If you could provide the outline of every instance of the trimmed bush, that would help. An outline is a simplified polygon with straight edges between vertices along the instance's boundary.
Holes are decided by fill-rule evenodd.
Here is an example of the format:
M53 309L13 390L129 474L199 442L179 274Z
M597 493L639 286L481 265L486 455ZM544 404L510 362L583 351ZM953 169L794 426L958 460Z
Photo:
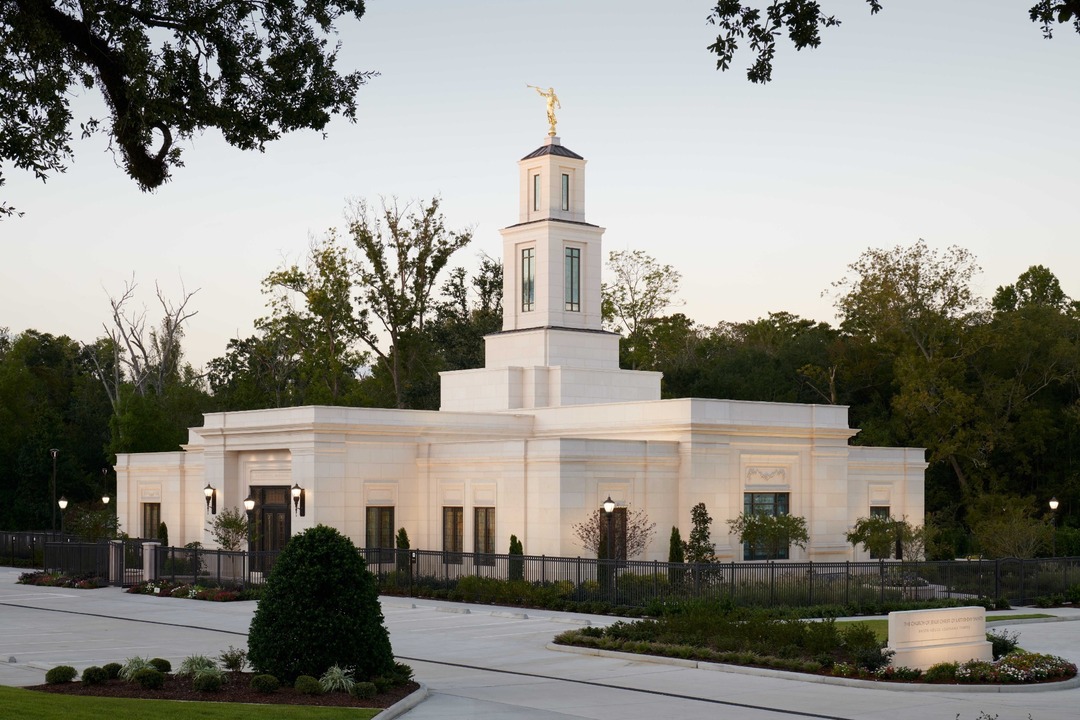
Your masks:
M374 683L368 682L358 682L353 685L350 695L360 699L369 699L377 695L377 689Z
M934 665L927 669L923 675L924 681L930 683L956 683L956 673L960 664L956 662L942 662Z
M123 667L120 663L108 663L101 668L107 673L109 679L116 679L118 678Z
M170 661L162 658L153 658L149 660L149 664L162 673L170 673L172 669Z
M356 677L372 677L393 671L393 655L378 599L375 579L367 570L361 554L349 539L333 528L319 525L293 537L281 552L268 579L250 627L248 660L257 672L272 674L286 682L294 682L300 675L321 676L334 664L353 670Z
M83 685L94 686L107 684L109 678L109 674L104 668L97 666L90 666L83 670L81 678Z
M144 667L134 673L132 680L145 689L152 690L156 690L162 688L164 684L165 675L158 670L152 667Z
M209 671L200 672L193 677L192 686L197 690L201 692L216 692L220 690L225 680L224 674L219 670L215 672Z
M296 680L294 684L294 688L298 693L308 695L318 695L322 693L322 687L319 681L315 677L307 675L300 675Z
M61 665L50 669L46 674L46 684L60 684L72 682L78 673L73 666Z
M1019 632L1010 632L1004 629L995 629L986 633L986 638L992 645L992 651L994 660L998 660L1013 652L1018 648Z
M267 674L260 674L252 677L250 683L250 687L257 692L269 694L275 692L279 689L280 684L278 680L275 676Z

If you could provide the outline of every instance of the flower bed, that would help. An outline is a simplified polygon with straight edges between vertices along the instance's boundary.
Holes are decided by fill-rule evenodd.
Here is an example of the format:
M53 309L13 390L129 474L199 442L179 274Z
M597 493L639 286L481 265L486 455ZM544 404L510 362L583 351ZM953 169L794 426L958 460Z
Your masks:
M106 587L108 584L105 579L92 574L70 575L59 573L51 573L43 571L35 571L21 574L17 583L26 585L85 589L94 589Z
M140 594L164 597L205 600L220 602L257 599L258 591L249 589L240 585L233 587L203 586L199 584L185 583L174 583L167 580L141 582L130 587L127 592L133 594Z

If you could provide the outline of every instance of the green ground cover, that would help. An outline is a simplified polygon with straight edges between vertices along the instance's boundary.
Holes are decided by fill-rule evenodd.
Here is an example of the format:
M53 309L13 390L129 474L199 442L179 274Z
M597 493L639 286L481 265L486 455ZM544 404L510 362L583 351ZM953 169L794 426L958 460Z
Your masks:
M98 720L103 717L129 717L141 720L174 720L188 715L192 709L192 703L172 701L122 699L61 695L0 686L0 707L4 708L5 716L25 720ZM368 720L379 712L380 708L364 709L341 707L319 707L292 705L257 705L205 702L198 705L199 720Z

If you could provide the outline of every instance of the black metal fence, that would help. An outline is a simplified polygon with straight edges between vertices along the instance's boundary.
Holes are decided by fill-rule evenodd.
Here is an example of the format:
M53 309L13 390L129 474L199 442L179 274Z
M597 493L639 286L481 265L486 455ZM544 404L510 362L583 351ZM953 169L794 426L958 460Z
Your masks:
M512 603L527 597L644 607L652 603L694 599L728 600L738 605L831 605L862 606L903 601L988 598L1005 599L1012 605L1030 605L1040 598L1066 594L1080 585L1080 557L921 562L879 560L864 562L736 562L701 564L674 564L656 561L621 561L580 558L365 548L360 550L384 593ZM257 587L264 583L279 553L151 546L139 541L84 543L46 533L0 533L0 546L12 565L41 557L40 567L72 573L91 573L125 586L149 580L208 585Z

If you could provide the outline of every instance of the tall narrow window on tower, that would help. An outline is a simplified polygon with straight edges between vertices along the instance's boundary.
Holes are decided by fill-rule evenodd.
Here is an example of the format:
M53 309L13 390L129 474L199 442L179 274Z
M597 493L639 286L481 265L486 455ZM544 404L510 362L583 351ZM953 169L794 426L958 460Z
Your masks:
M564 173L561 177L561 209L564 211L569 211L570 207L570 179L569 174Z
M565 252L565 270L564 279L565 311L580 312L581 252L580 248L566 247Z
M534 311L535 293L535 252L534 248L526 248L521 251L521 308L523 312Z
M540 195L541 191L540 174L533 174L533 211L540 211Z

